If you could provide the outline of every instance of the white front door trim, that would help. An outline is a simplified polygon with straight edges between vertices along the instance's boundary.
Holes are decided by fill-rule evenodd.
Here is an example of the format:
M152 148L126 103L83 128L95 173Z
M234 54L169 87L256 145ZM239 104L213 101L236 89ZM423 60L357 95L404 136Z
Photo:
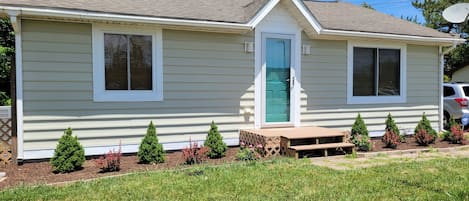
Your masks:
M274 127L283 127L290 126L299 127L301 122L300 115L300 101L301 79L301 29L290 30L278 28L275 30L268 30L264 31L260 29L255 29L255 115L255 128ZM263 35L270 36L289 35L292 39L292 51L291 49L292 56L291 60L292 64L291 69L291 77L294 77L292 86L290 93L290 124L278 123L265 123L265 71L263 47Z

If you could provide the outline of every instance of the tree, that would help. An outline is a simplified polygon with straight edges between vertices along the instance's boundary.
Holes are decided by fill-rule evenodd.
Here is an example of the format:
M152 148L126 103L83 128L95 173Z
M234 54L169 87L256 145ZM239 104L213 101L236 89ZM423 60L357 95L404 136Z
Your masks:
M417 19L417 15L413 16L415 17L405 16L405 18L402 14L400 18L404 20L406 20L410 22L417 23L415 24L420 24Z
M376 9L374 8L369 4L365 2L363 2L359 5L361 6L365 8L371 9L374 10Z
M150 122L149 126L148 126L146 135L143 138L138 150L137 157L140 163L150 164L163 163L165 160L165 152L164 152L162 144L160 144L156 133L156 129L153 123L154 122Z
M64 173L71 172L76 170L82 167L82 166L85 161L85 155L84 150L82 146L79 142L77 136L72 136L72 128L67 128L62 136L59 140L56 148L54 152L54 156L51 158L50 162L55 172Z
M220 158L225 156L225 152L228 150L227 145L223 142L223 138L218 130L218 128L214 121L212 121L210 130L209 131L207 135L206 139L203 146L211 148L208 154L209 158Z
M10 96L10 77L12 61L14 57L15 51L15 40L14 32L9 19L7 18L0 18L0 92L4 92L8 96Z
M442 16L443 10L448 7L457 3L469 2L469 0L415 0L411 3L415 8L420 9L426 21L426 26L435 29L448 33L452 32L463 33L469 33L469 24L467 20L463 23L459 25L447 22ZM469 55L469 44L465 43L459 45L454 49L447 55L445 57L445 74L450 75L457 70L469 64L469 57L466 55Z

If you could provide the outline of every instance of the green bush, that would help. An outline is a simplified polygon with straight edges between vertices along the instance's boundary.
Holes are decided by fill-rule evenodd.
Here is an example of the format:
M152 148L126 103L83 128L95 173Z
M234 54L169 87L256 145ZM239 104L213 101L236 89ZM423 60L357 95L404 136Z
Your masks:
M430 122L427 118L425 114L426 113L423 113L422 118L419 122L414 131L414 135L415 134L419 133L422 129L424 130L436 140L438 136L438 134L431 126Z
M367 151L371 150L371 144L369 140L367 127L360 114L358 114L352 127L351 132L350 140L358 149L363 151Z
M355 144L355 145L359 151L371 151L373 146L373 144L369 136L360 135L356 135L354 139L352 139L352 143Z
M439 137L444 141L451 141L452 134L451 129L453 126L454 125L460 126L452 116L451 115L450 119L448 127L449 127L449 130L445 131L442 132Z
M218 128L216 124L212 121L210 130L209 131L207 135L206 139L204 143L204 146L210 148L210 150L208 154L208 157L213 158L219 158L224 157L226 152L228 148L226 144L223 142L223 138L218 130Z
M81 168L85 160L85 155L84 150L82 146L78 141L77 136L72 136L72 128L67 128L64 133L60 139L54 152L53 158L51 158L50 162L55 172L64 173L71 172Z
M368 136L368 131L365 123L362 118L360 114L357 116L351 130L351 136L352 140L354 139L356 135L367 136Z
M240 148L237 153L236 155L236 159L242 161L254 161L262 158L263 151L263 147L260 143L256 146L252 145L248 145L243 142L240 142Z
M165 152L164 152L162 144L159 143L156 132L156 129L152 121L149 125L147 131L147 132L142 141L139 147L138 154L137 152L137 157L140 163L150 164L163 163L165 160Z
M386 131L390 130L394 132L392 133L399 135L400 139L401 142L405 142L405 136L400 134L400 133L399 129L394 120L391 114L389 112L386 120L385 122L385 126L386 124L385 131Z

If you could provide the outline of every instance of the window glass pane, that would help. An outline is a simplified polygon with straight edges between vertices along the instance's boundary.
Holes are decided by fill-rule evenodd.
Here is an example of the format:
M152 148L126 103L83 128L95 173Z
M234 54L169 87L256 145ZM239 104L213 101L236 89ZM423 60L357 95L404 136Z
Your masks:
M376 96L375 89L375 79L376 53L376 48L354 48L353 69L353 96Z
M444 86L444 97L451 96L455 95L455 92L453 88L451 87ZM464 91L467 92L466 91L463 86ZM466 97L468 94L466 93Z
M393 96L400 95L400 50L392 49L379 49L379 82L378 95L383 96Z
M152 36L142 36L132 35L129 40L130 44L130 68L131 86L131 90L152 90Z
M115 34L104 34L104 41L105 63L105 90L128 90L127 55L127 38L125 35Z
M466 97L469 96L469 87L465 86L463 88L462 86L464 93L464 94Z

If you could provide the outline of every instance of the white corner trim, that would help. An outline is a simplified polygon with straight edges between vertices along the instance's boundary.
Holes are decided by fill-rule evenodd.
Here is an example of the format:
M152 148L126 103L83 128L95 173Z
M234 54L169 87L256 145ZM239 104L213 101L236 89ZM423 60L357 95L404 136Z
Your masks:
M371 104L394 103L405 103L407 100L407 45L403 43L394 43L378 42L356 41L348 41L347 44L347 104ZM384 48L400 49L400 96L353 96L353 51L354 47Z
M53 157L54 149L44 149L40 150L29 150L24 152L24 160L43 159L49 158ZM84 147L85 153L86 156L101 155L105 154L111 150L118 150L120 146L116 145L111 146L102 146L88 147ZM164 151L168 151L181 150L188 146L190 142L180 142L162 143ZM122 148L122 153L134 153L138 152L139 144L130 144L126 145L122 145L121 150ZM228 146L239 146L239 138L228 138L223 140ZM200 140L198 141L192 141L198 143L199 145L203 145L204 141Z
M237 23L220 22L199 20L190 20L176 19L156 17L147 17L130 15L106 13L86 11L75 11L63 9L43 8L18 7L14 6L0 6L0 10L7 11L15 11L21 13L21 15L54 17L69 18L88 20L120 21L126 22L145 23L171 25L191 26L202 27L208 27L230 29L241 29L250 30L251 28L249 25Z
M321 25L317 19L313 16L309 10L304 4L301 0L293 0L294 5L295 5L307 20L314 29L318 35L319 34L320 34L323 29Z
M254 29L272 10L280 1L281 0L274 0L270 1L259 11L258 12L247 24L252 29Z
M162 53L163 49L162 34L162 29L155 27L148 28L138 27L127 25L115 25L93 24L92 27L93 71L93 99L97 102L121 102L144 101L163 101L163 58ZM135 34L147 35L152 36L152 90L143 91L131 90L105 90L104 49L104 33Z
M452 45L454 43L459 43L457 44L463 43L467 40L463 39L455 38L447 38L425 37L421 36L401 35L396 34L376 33L367 32L351 31L337 30L327 29L323 29L320 31L320 35L344 36L355 37L368 38L387 39L402 40L415 41L424 42L443 43L447 43Z
M16 57L15 55L16 71L16 112L17 134L17 159L21 160L24 156L24 151L23 142L24 137L23 114L23 86L22 53L22 37L21 22L21 18L17 17L18 13L12 12L10 15L11 22L14 28L15 34L15 49Z

